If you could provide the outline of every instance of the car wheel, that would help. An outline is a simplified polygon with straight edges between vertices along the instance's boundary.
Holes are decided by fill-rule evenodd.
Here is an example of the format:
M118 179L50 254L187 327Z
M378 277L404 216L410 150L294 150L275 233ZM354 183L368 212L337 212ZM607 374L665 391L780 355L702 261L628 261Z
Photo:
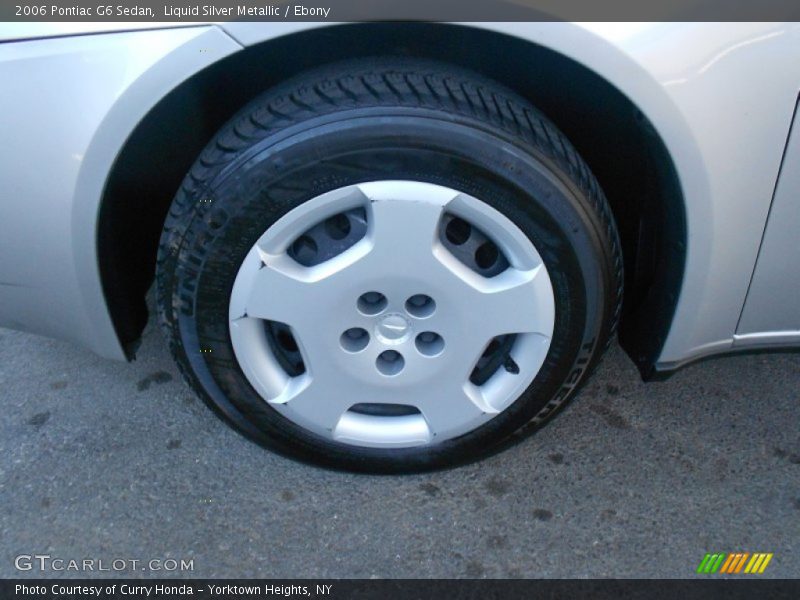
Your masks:
M161 237L157 273L160 319L175 357L190 385L225 419L253 439L285 454L337 468L384 472L416 471L453 465L491 453L544 421L573 394L599 359L615 329L621 303L622 265L617 231L607 203L593 175L563 135L525 99L477 74L428 61L376 59L338 64L301 75L260 96L235 116L203 151L174 200Z

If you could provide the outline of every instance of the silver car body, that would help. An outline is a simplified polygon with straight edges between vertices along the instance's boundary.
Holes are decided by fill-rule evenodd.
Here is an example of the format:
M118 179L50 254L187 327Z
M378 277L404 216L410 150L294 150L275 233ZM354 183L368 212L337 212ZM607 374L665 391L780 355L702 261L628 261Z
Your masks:
M800 188L800 130L792 127L800 86L800 25L784 23L619 23L474 23L466 26L493 31L548 48L585 66L622 91L651 122L673 160L686 210L686 261L670 328L657 358L656 369L669 370L700 357L738 350L800 346ZM123 359L127 356L115 331L101 280L96 232L104 190L116 158L136 126L166 94L203 69L250 46L329 24L297 23L219 23L138 27L129 23L117 26L106 24L0 24L0 132L0 325L75 341L108 358Z

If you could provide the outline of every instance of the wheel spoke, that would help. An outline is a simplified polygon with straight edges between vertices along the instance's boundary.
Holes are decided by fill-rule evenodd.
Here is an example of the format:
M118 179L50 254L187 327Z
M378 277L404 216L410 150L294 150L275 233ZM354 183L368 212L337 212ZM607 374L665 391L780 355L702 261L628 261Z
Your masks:
M552 300L552 285L542 265L529 270L521 270L510 268L496 277L473 283L471 297L476 315L486 315L492 318L476 319L475 330L481 334L487 343L494 337L505 334L524 333L537 333L550 338L553 331L555 316Z
M325 376L307 374L290 380L281 395L269 402L281 410L291 413L293 418L313 428L321 427L328 431L333 431L342 416L351 405L344 397L344 391L329 383L325 385Z
M433 265L433 249L438 237L438 230L445 206L457 194L452 191L411 182L380 182L360 185L362 192L371 200L368 217L370 230L369 235L372 247L371 256L372 261L385 261L382 266L392 265L396 268L398 261L414 268L416 273Z
M427 398L416 405L423 415L434 438L444 439L464 432L465 428L476 425L476 421L489 418L498 412L484 400L481 390L465 379L459 382L453 379L447 384L441 386Z
M256 271L251 274L250 286L243 288L241 297L232 297L231 308L235 305L240 317L245 315L262 319L278 321L293 325L308 315L308 309L313 303L321 290L311 281L303 278L304 272L308 270L293 262L286 254L271 258L268 262L250 268Z

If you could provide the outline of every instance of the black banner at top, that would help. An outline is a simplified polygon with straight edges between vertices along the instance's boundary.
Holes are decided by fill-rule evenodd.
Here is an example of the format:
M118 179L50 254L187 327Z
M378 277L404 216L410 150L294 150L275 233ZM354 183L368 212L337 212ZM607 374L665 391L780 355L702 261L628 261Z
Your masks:
M12 22L144 22L155 23L233 21L322 21L333 22L356 21L660 21L787 21L800 20L800 2L796 0L610 0L309 0L300 2L287 0L136 0L125 2L107 0L0 0L0 21Z

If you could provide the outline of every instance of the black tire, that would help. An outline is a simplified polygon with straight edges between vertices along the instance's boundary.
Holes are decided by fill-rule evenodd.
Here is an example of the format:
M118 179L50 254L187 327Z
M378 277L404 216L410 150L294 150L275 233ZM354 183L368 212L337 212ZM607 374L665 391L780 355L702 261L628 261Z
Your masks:
M172 204L161 239L157 269L159 318L172 352L188 383L220 416L255 441L287 455L331 467L374 472L409 472L449 466L493 453L541 424L571 397L597 363L615 331L621 306L622 262L618 235L609 206L594 176L566 138L527 101L480 75L433 62L389 59L375 59L337 64L301 75L263 94L238 113L214 138L192 168ZM458 438L417 449L360 448L326 440L298 427L273 410L251 387L235 359L228 330L228 298L241 261L261 234L282 215L312 197L345 185L377 179L405 178L445 185L480 198L509 217L533 242L550 272L556 300L555 332L545 363L526 392L507 409L477 429Z

